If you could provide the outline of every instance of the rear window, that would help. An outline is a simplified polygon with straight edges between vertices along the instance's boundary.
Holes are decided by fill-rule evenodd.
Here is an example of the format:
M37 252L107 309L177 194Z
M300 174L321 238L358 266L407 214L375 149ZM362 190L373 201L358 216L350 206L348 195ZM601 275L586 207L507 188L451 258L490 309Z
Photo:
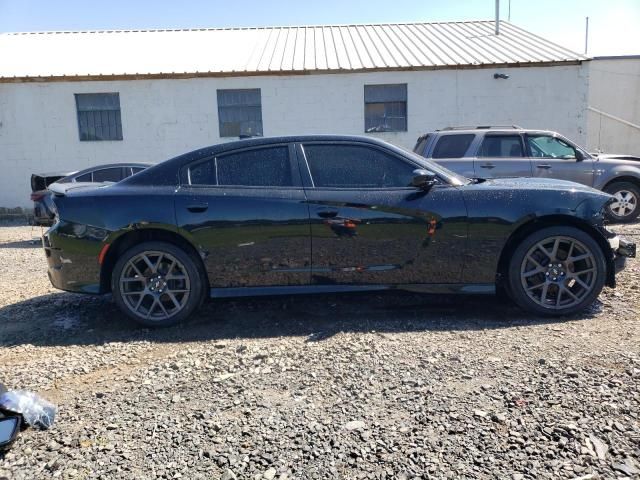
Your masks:
M93 173L93 182L118 182L123 179L122 168L120 167L112 167L114 168L109 168L97 170Z
M456 135L444 135L440 137L437 142L433 153L432 158L438 159L447 158L463 158L475 136L474 134L458 134Z
M431 136L429 134L419 138L415 146L413 151L419 155L423 155L425 151L425 148Z
M76 182L92 182L92 173L90 172L85 174L76 177Z

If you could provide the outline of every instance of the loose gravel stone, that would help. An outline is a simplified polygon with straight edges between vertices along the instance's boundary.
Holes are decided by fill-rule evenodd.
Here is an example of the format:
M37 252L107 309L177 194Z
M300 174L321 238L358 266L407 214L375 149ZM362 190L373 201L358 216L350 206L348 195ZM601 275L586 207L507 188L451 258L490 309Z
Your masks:
M633 259L618 277L618 290L605 289L588 313L562 319L536 318L495 297L447 297L396 292L219 300L208 303L184 325L158 330L136 327L118 311L109 296L93 297L61 292L48 285L45 256L35 239L39 228L0 225L0 380L10 388L34 390L60 407L51 431L24 430L10 451L0 458L0 478L23 480L36 478L139 479L362 479L381 480L442 478L581 479L638 478L640 451L640 264ZM614 228L635 241L640 241L640 226L628 225Z

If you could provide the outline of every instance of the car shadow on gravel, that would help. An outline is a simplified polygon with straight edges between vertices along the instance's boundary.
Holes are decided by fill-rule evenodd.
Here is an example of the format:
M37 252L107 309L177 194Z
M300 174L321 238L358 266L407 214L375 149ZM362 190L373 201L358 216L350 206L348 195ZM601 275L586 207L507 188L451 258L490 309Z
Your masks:
M4 243L0 243L0 249L19 249L38 248L42 248L42 244L40 239L34 239L32 240L27 240L8 242Z
M102 344L112 342L192 342L244 338L251 339L289 336L304 337L310 342L321 341L341 332L361 332L396 333L420 331L467 331L506 328L591 319L597 312L597 308L579 316L556 319L533 316L522 311L506 300L493 296L428 295L395 291L386 292L222 299L209 301L188 321L178 326L161 329L141 328L119 311L108 295L98 297L67 293L55 293L0 307L0 346L32 344L43 346Z

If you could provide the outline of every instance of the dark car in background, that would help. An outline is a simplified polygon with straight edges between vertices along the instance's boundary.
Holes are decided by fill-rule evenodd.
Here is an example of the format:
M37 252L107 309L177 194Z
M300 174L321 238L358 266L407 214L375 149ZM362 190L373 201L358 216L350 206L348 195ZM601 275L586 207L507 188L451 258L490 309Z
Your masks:
M111 186L72 188L67 184L52 184L57 221L42 237L52 285L63 290L96 294L111 292L116 303L129 317L145 325L167 326L185 319L208 297L400 289L434 293L494 293L497 288L506 290L519 306L542 315L563 315L578 312L594 302L604 285L615 286L615 272L623 267L626 256L635 256L635 246L603 227L604 210L613 197L589 187L551 179L496 179L473 182L417 155L381 141L362 137L330 136L301 136L246 140L204 148L167 161Z
M50 226L53 222L53 213L51 210L51 193L48 187L54 183L89 183L118 182L147 168L152 165L145 163L123 163L121 164L110 164L97 166L74 172L61 173L33 174L31 177L31 186L32 192L30 198L34 203L34 223L37 225Z
M433 160L462 175L472 178L534 177L569 180L593 187L613 195L616 199L608 205L607 216L610 221L624 223L634 221L640 214L640 157L630 155L592 154L559 134L551 131L525 129L515 126L450 127L420 136L414 148L415 153Z

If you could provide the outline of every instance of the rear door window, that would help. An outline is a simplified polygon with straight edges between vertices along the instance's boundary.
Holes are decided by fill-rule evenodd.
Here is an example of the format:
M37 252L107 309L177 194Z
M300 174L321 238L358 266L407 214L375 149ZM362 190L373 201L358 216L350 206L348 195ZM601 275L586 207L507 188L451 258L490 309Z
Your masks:
M475 136L474 134L451 134L441 136L437 141L432 157L435 159L456 158L460 158L464 157Z
M491 135L485 137L477 157L511 157L524 157L524 152L521 137L517 135Z
M93 172L93 182L118 182L123 179L123 167L111 167L113 168L108 168L97 170Z
M191 185L243 186L264 187L289 187L294 185L288 146L271 147L247 150L222 155L191 166L188 170L188 178Z
M406 187L410 185L413 177L413 172L416 167L392 155L372 147L347 144L307 144L303 146L305 155L313 181L314 187L337 188L373 188Z

